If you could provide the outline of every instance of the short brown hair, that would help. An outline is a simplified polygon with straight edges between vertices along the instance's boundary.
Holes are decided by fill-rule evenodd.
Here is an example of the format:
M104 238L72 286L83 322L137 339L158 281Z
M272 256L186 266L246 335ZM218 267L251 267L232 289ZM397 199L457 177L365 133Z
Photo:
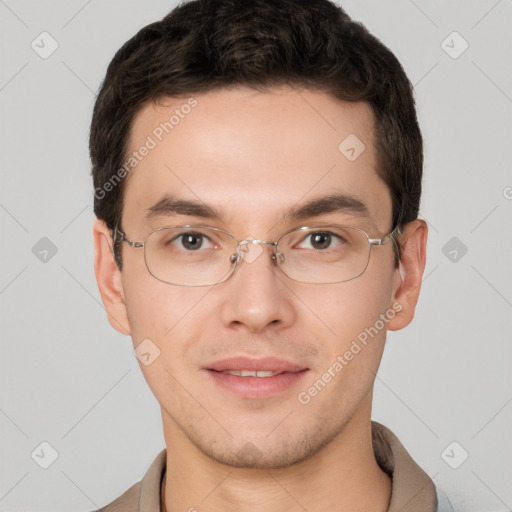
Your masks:
M244 85L260 90L284 84L319 90L346 101L363 101L371 105L375 118L375 143L379 162L377 172L390 190L393 208L393 226L417 219L419 209L423 161L423 143L417 120L412 87L397 57L361 24L352 20L342 8L327 0L193 0L179 5L161 20L144 27L118 50L109 66L95 103L90 132L90 153L95 191L102 190L101 197L95 192L94 212L112 230L121 219L125 178L119 179L119 172L125 159L131 126L135 115L145 103L167 96L183 96L231 86ZM116 176L119 182L117 186L104 186Z

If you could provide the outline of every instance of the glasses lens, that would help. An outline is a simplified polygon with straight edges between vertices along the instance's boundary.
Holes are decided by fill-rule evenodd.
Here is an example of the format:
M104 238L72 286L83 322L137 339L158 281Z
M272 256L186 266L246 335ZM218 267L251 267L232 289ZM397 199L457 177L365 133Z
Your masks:
M277 248L279 255L278 260L281 268L286 275L292 279L303 282L320 284L341 282L350 280L362 274L368 265L370 251L370 247L367 235L363 231L356 228L332 226L315 228L298 229L283 236L279 241Z
M182 226L177 228L162 228L154 231L150 234L145 242L145 258L148 269L153 276L162 281L172 284L187 286L205 286L218 283L226 279L232 271L233 265L230 256L236 252L237 241L230 235L220 230L211 228Z

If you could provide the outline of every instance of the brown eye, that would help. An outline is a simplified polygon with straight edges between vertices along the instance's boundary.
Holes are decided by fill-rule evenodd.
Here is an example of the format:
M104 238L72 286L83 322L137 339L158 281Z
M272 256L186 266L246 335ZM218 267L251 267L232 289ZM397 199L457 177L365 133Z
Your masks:
M303 249L310 249L320 251L324 251L328 249L332 249L340 246L344 241L342 237L332 232L328 231L314 231L316 232L311 232L298 244L298 248Z
M180 235L182 246L188 250L195 250L200 249L203 243L203 235L191 233L186 233L188 234Z
M183 232L168 240L164 245L170 246L178 250L183 250L187 252L191 252L198 251L202 249L211 249L214 244L207 235L197 232Z
M325 249L329 247L331 243L332 238L330 233L321 232L315 233L310 235L311 239L311 244L314 249Z

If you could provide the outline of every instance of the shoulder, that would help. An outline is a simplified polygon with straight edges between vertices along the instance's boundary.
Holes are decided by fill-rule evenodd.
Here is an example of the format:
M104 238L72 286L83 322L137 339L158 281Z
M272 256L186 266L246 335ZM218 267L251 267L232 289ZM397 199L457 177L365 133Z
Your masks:
M436 486L437 507L436 512L454 512L454 509L447 495L444 491L440 489Z
M153 461L141 481L133 485L119 497L107 505L94 512L138 512L141 510L160 510L160 496L162 480L166 469L166 449L162 449Z
M120 496L110 503L95 512L138 512L139 508L141 485L141 481L132 486Z

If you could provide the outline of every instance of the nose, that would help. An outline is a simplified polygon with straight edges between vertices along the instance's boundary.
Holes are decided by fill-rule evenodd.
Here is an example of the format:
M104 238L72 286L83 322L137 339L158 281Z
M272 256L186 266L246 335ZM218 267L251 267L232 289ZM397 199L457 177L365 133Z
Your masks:
M291 324L294 320L296 313L292 304L291 293L285 284L286 277L279 270L274 259L273 242L264 242L252 239L241 242L237 250L239 261L237 268L229 280L224 283L225 296L221 308L221 318L224 325L241 330L246 330L252 333L262 332L266 329L272 328L276 329Z

